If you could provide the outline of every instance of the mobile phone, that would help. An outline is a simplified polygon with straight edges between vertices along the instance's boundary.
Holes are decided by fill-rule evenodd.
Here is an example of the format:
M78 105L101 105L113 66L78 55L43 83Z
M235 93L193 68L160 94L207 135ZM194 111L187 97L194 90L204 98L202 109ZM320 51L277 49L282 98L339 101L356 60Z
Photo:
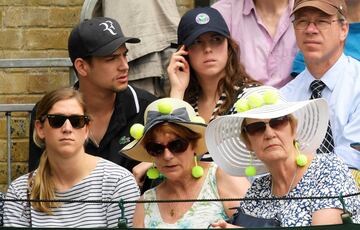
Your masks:
M360 142L353 142L355 143L351 143L350 146L355 149L359 151L360 151Z
M183 55L183 56L188 63L189 63L188 56L187 55ZM182 46L179 46L177 50L178 52ZM182 67L179 68L180 71L184 71ZM184 50L187 51L187 47L185 45Z

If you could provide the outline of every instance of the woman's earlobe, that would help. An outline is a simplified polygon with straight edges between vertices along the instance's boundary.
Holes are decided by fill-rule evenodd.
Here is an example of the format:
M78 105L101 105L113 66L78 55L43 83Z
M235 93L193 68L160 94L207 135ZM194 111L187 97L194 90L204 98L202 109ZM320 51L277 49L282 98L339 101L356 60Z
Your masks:
M44 139L45 137L44 133L43 132L43 128L44 124L38 120L36 120L35 123L34 128L35 126L36 134L40 139Z

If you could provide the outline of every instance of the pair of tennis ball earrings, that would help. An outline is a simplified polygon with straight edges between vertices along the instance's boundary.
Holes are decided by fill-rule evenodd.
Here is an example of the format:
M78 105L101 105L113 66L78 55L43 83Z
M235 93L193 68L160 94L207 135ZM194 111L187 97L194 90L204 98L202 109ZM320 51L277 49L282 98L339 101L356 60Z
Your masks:
M145 129L145 127L141 124L137 123L133 125L132 125L130 129L130 134L135 140L139 140L143 137ZM159 101L157 104L157 108L159 112L163 115L167 115L172 113L173 111L173 106L168 102L164 100L165 101ZM202 177L204 173L204 171L202 167L198 165L196 154L194 157L195 166L192 169L192 176L197 179ZM151 179L156 179L162 176L158 170L155 166L154 162L152 166L152 167L148 169L146 175ZM201 117L199 116L195 116L190 118L191 122L197 123L201 123L205 124L205 120Z
M278 102L279 98L279 94L277 91L273 90L266 90L262 95L258 93L253 93L246 98L239 99L235 104L235 108L238 113L245 112L252 109L260 107L264 105L268 105L275 104ZM295 148L297 152L296 160L296 164L300 167L302 167L306 165L308 161L306 154L302 154L299 148L299 144L296 140L294 143ZM251 176L255 176L256 174L256 169L252 164L252 160L253 156L251 152L250 155L250 165L245 168L245 175L250 177Z
M258 93L253 93L246 98L239 99L235 104L235 108L238 113L247 111L256 108L260 107L264 105L276 104L279 98L278 92L274 90L267 90L261 95ZM130 128L130 134L135 140L140 140L144 134L144 125L137 123ZM161 101L157 104L159 113L166 115L169 114L173 111L172 105L168 102L164 101ZM299 147L299 143L295 142L294 144L297 151L296 164L301 167L305 166L307 163L307 156L301 153ZM204 172L203 168L197 164L197 158L195 155L194 158L195 165L192 169L192 176L195 178L200 178L203 176ZM153 166L147 170L147 176L151 179L156 179L160 177L160 173L153 163ZM256 168L252 164L252 155L250 152L250 164L245 170L245 176L256 176ZM191 122L205 123L204 119L199 116L191 117Z

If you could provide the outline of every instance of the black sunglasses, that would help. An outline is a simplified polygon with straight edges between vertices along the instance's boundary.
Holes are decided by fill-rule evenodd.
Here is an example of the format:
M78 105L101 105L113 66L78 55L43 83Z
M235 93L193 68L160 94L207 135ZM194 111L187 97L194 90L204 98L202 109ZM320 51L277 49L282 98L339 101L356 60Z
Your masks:
M62 127L67 119L69 120L72 126L72 127L77 129L82 128L90 122L90 118L88 116L84 115L72 115L68 116L55 114L46 114L48 115L44 115L43 120L45 120L45 118L48 118L49 123L52 128L58 128Z
M250 135L262 134L265 132L266 128L266 124L269 124L270 127L277 130L283 128L289 121L289 117L287 116L281 116L283 117L274 118L269 120L269 122L255 122L244 126L243 130L249 134Z
M175 154L184 152L188 147L189 143L189 141L182 139L178 138L166 144L168 145L163 145L158 143L152 142L147 143L145 147L145 148L150 155L155 157L159 156L164 153L165 149L166 148L173 153L175 153Z

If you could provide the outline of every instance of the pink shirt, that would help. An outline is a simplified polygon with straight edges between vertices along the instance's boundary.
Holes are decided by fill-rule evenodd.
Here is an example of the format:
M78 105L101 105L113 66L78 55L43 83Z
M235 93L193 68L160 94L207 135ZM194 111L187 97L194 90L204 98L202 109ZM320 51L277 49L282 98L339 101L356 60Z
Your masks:
M260 17L256 13L255 6L253 0L221 0L212 5L212 6L221 12L230 30L232 37L239 43L240 47L241 55L240 59L249 74L255 79L266 85L270 85L279 88L284 85L292 79L290 76L293 60L298 50L296 43L294 30L291 21L290 14L295 0L289 0L289 7L282 16L279 22L275 36L271 37L266 28L264 27Z

